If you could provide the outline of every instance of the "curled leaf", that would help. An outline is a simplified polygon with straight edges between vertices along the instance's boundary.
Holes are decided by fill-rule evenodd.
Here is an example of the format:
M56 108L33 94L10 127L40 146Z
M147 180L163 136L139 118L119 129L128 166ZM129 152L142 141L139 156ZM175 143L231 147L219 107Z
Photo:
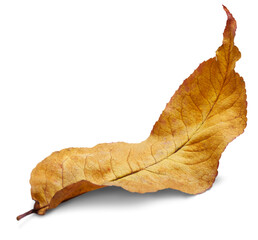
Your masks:
M203 62L182 84L166 106L159 119L155 124L150 135L145 141L135 144L130 144L122 142L96 145L92 148L70 148L55 152L38 164L31 174L31 197L36 201L34 209L18 217L19 219L33 212L42 215L49 209L55 208L62 202L86 192L108 186L119 186L129 191L141 193L152 192L167 188L176 189L191 194L202 193L211 187L216 177L220 157L227 144L243 132L246 125L246 94L244 80L234 71L235 63L240 57L240 53L234 42L236 27L236 21L226 7L223 7L228 17L223 37L223 44L218 49L215 57Z

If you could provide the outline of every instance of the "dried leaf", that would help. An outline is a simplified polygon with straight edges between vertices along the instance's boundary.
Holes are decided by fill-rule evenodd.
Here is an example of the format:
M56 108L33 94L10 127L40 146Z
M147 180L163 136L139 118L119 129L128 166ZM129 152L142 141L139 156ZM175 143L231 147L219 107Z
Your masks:
M18 217L19 219L33 212L42 215L49 209L55 208L62 202L86 192L107 186L119 186L129 191L141 193L152 192L167 188L176 189L191 194L202 193L211 187L216 177L220 157L227 144L243 132L246 125L246 96L244 80L234 71L235 63L240 57L240 52L234 44L234 39L236 28L236 21L228 10L224 7L228 18L224 33L223 44L216 52L216 56L202 63L189 78L184 81L169 102L156 123L150 135L145 141L135 144L130 144L122 142L105 144L100 144L92 148L70 148L55 152L38 164L32 172L30 181L32 198L36 201L34 209Z

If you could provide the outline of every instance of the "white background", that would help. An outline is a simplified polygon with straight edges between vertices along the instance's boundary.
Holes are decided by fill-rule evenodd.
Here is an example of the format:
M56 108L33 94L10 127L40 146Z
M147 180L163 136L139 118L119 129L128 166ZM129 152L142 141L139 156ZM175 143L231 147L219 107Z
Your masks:
M211 0L179 1L123 0L87 1L13 1L0 1L0 98L1 116L0 120L1 160L1 225L0 235L8 235L5 239L123 239L242 239L257 239L257 201L258 166L257 147L257 125L258 121L257 106L257 63L257 27L258 19L256 1L219 1ZM236 18L238 26L235 42L243 54L235 69L245 78L248 98L248 126L243 134L228 146L220 161L219 174L212 188L203 194L192 196L169 189L144 195L126 192L122 189L111 187L86 194L62 204L44 216L31 215L17 223L16 216L32 208L29 180L31 171L37 163L54 151L69 147L91 147L98 143L119 141L132 142L139 142L147 138L156 120L177 88L198 66L202 61L214 56L217 48L221 45L226 16L222 8L222 3L226 5Z

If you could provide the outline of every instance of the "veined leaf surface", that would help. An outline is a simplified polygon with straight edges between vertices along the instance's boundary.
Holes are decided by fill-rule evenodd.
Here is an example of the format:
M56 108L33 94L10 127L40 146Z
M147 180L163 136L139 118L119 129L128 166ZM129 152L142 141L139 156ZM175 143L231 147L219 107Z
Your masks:
M30 181L32 198L36 201L34 209L18 217L19 219L33 212L43 214L49 209L54 208L64 201L86 192L111 185L121 187L129 191L143 193L156 191L167 188L173 188L191 194L202 193L211 187L217 175L217 171L221 155L228 143L241 134L246 126L246 94L244 80L234 70L235 64L241 55L238 49L234 44L234 40L236 28L236 21L226 7L223 7L228 17L223 37L223 43L216 52L216 56L202 63L181 85L169 102L154 126L149 137L141 143L132 144L121 142L99 144L92 148L70 148L55 152L38 164L32 172Z

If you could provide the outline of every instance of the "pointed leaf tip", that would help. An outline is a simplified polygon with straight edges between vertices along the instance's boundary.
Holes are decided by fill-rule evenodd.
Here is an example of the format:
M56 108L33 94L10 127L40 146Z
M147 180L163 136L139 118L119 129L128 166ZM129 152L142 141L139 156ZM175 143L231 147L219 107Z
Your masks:
M230 11L223 5L222 5L227 15L227 21L225 29L223 35L224 37L223 42L224 44L229 43L234 41L235 34L237 27L236 21Z
M234 19L233 16L227 8L226 6L222 5L224 10L225 10L226 13L228 17L228 19Z

